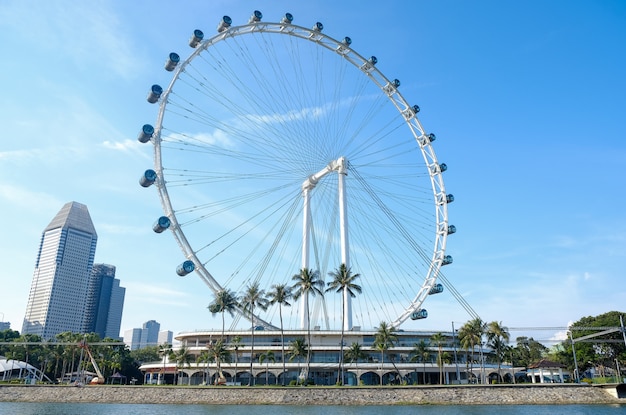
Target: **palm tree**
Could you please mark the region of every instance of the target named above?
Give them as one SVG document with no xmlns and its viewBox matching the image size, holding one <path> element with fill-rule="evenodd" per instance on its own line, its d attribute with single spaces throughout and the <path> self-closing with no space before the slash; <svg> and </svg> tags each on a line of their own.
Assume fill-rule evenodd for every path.
<svg viewBox="0 0 626 415">
<path fill-rule="evenodd" d="M 224 337 L 225 323 L 225 312 L 229 313 L 232 318 L 234 316 L 234 312 L 237 307 L 238 303 L 238 298 L 236 294 L 232 291 L 227 289 L 223 289 L 218 291 L 215 295 L 213 302 L 210 303 L 208 307 L 213 316 L 218 313 L 222 313 L 222 338 Z"/>
<path fill-rule="evenodd" d="M 358 363 L 359 360 L 367 358 L 367 354 L 363 350 L 361 345 L 357 342 L 353 342 L 349 348 L 345 352 L 343 358 L 350 363 L 355 363 L 355 369 L 358 374 Z M 357 384 L 358 382 L 358 375 L 357 376 Z"/>
<path fill-rule="evenodd" d="M 486 332 L 487 336 L 490 346 L 495 352 L 496 357 L 498 366 L 498 377 L 500 382 L 501 376 L 500 372 L 501 368 L 501 363 L 503 354 L 506 350 L 506 346 L 510 338 L 508 328 L 502 325 L 502 322 L 493 321 L 488 324 Z"/>
<path fill-rule="evenodd" d="M 480 318 L 476 318 L 469 321 L 460 328 L 458 333 L 460 345 L 466 352 L 466 366 L 468 369 L 469 374 L 473 374 L 473 367 L 475 347 L 481 344 L 482 336 L 484 332 L 484 324 Z M 471 350 L 470 356 L 467 356 L 469 350 Z"/>
<path fill-rule="evenodd" d="M 230 361 L 230 353 L 223 340 L 224 339 L 220 339 L 215 342 L 211 342 L 208 346 L 208 354 L 210 359 L 216 362 L 216 375 L 215 384 L 224 384 L 226 381 L 221 369 L 221 363 Z"/>
<path fill-rule="evenodd" d="M 269 383 L 269 362 L 275 363 L 276 360 L 274 352 L 272 350 L 268 350 L 267 352 L 261 354 L 259 358 L 259 362 L 262 366 L 263 362 L 266 362 L 266 385 L 270 384 Z"/>
<path fill-rule="evenodd" d="M 237 374 L 238 368 L 237 370 L 238 362 L 238 351 L 239 349 L 242 345 L 242 340 L 241 336 L 234 336 L 231 341 L 231 345 L 235 351 L 235 365 L 234 382 L 236 385 L 237 381 Z"/>
<path fill-rule="evenodd" d="M 270 305 L 278 304 L 279 308 L 280 325 L 281 335 L 281 345 L 282 353 L 281 358 L 283 366 L 282 386 L 285 386 L 286 366 L 284 337 L 284 333 L 282 311 L 282 306 L 291 306 L 289 301 L 293 296 L 292 289 L 286 284 L 273 284 L 271 290 L 268 294 L 269 302 Z"/>
<path fill-rule="evenodd" d="M 319 277 L 319 272 L 302 268 L 299 273 L 292 276 L 292 278 L 295 282 L 292 288 L 295 290 L 293 296 L 296 301 L 301 297 L 303 298 L 304 306 L 303 307 L 307 323 L 307 338 L 308 343 L 306 369 L 306 377 L 308 377 L 310 369 L 310 364 L 312 349 L 311 341 L 310 318 L 310 314 L 308 298 L 310 294 L 314 297 L 317 295 L 323 296 L 322 288 L 324 287 L 324 281 Z"/>
<path fill-rule="evenodd" d="M 300 364 L 303 356 L 308 356 L 308 346 L 305 342 L 303 338 L 298 338 L 290 342 L 289 353 L 289 360 L 292 361 L 296 359 L 298 363 L 298 377 L 300 374 Z M 305 379 L 302 379 L 304 385 Z"/>
<path fill-rule="evenodd" d="M 253 370 L 254 352 L 254 338 L 255 324 L 254 309 L 257 307 L 263 310 L 267 310 L 268 302 L 265 295 L 265 291 L 259 288 L 259 282 L 254 282 L 247 287 L 242 299 L 244 311 L 249 314 L 251 323 L 251 348 L 250 369 L 249 386 L 252 386 L 254 382 Z"/>
<path fill-rule="evenodd" d="M 486 329 L 486 324 L 478 316 L 463 325 L 459 330 L 459 340 L 462 347 L 471 350 L 471 357 L 469 365 L 471 374 L 473 374 L 473 364 L 475 360 L 474 356 L 475 348 L 476 346 L 480 346 L 479 352 L 482 356 L 482 339 Z M 481 368 L 482 366 L 482 357 L 481 358 Z M 481 380 L 483 380 L 481 375 Z"/>
<path fill-rule="evenodd" d="M 208 380 L 208 370 L 210 359 L 209 351 L 207 350 L 203 350 L 198 356 L 196 359 L 196 364 L 206 363 L 206 366 L 204 371 L 203 372 L 203 384 L 207 384 L 208 383 L 207 378 Z"/>
<path fill-rule="evenodd" d="M 384 353 L 391 348 L 394 347 L 398 340 L 396 333 L 396 328 L 382 321 L 376 329 L 377 331 L 375 337 L 374 344 L 375 348 L 381 352 L 381 370 L 384 366 Z M 380 381 L 380 385 L 383 386 L 383 374 L 381 371 Z"/>
<path fill-rule="evenodd" d="M 437 360 L 437 364 L 439 368 L 440 379 L 439 380 L 439 384 L 443 384 L 443 360 L 442 356 L 443 350 L 443 345 L 446 341 L 445 336 L 440 332 L 434 334 L 431 338 L 431 342 L 437 345 L 438 349 Z"/>
<path fill-rule="evenodd" d="M 158 346 L 158 353 L 160 357 L 162 357 L 163 361 L 162 376 L 158 378 L 157 384 L 161 384 L 164 383 L 165 370 L 166 358 L 170 356 L 172 353 L 172 345 L 166 342 Z"/>
<path fill-rule="evenodd" d="M 183 345 L 174 355 L 174 358 L 176 362 L 177 368 L 181 371 L 186 367 L 190 367 L 193 359 L 192 355 L 187 347 Z M 190 384 L 191 377 L 188 382 Z"/>
<path fill-rule="evenodd" d="M 355 293 L 361 293 L 362 289 L 361 286 L 356 284 L 355 280 L 360 277 L 360 274 L 352 274 L 351 270 L 343 262 L 339 268 L 329 274 L 333 279 L 327 283 L 328 286 L 325 292 L 333 291 L 342 294 L 342 311 L 341 334 L 340 346 L 341 348 L 339 366 L 338 382 L 340 381 L 343 386 L 345 382 L 343 367 L 344 332 L 346 323 L 346 300 L 348 295 L 352 298 L 356 297 Z"/>
<path fill-rule="evenodd" d="M 425 341 L 422 338 L 418 343 L 414 344 L 414 346 L 411 352 L 411 356 L 410 361 L 413 362 L 418 362 L 418 361 L 423 363 L 423 384 L 426 384 L 425 376 L 426 368 L 426 363 L 430 358 L 431 353 Z"/>
</svg>

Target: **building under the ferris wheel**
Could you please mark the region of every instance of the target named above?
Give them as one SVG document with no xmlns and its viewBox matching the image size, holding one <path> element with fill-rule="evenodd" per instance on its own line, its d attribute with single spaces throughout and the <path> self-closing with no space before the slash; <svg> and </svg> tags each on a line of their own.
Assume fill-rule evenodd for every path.
<svg viewBox="0 0 626 415">
<path fill-rule="evenodd" d="M 484 379 L 494 372 L 485 369 L 486 350 L 474 351 L 481 363 L 466 364 L 466 354 L 459 351 L 452 332 L 443 332 L 447 340 L 441 350 L 448 356 L 443 365 L 436 365 L 437 348 L 430 344 L 431 332 L 401 331 L 403 321 L 428 317 L 422 305 L 427 297 L 444 289 L 438 281 L 447 282 L 440 268 L 453 260 L 446 252 L 446 237 L 457 229 L 448 222 L 447 207 L 455 198 L 446 192 L 442 177 L 448 166 L 438 161 L 432 145 L 436 135 L 426 132 L 417 116 L 420 106 L 409 104 L 400 92 L 400 80 L 385 77 L 377 67 L 377 57 L 364 57 L 353 50 L 351 37 L 338 40 L 324 34 L 319 21 L 310 28 L 296 25 L 288 12 L 276 23 L 262 22 L 262 14 L 256 10 L 245 24 L 236 26 L 228 15 L 221 18 L 215 35 L 206 39 L 202 30 L 195 30 L 189 42 L 193 53 L 185 60 L 172 51 L 164 68 L 174 75 L 165 88 L 153 85 L 146 100 L 159 107 L 156 125 L 144 124 L 137 140 L 154 145 L 154 167 L 145 171 L 140 180 L 141 187 L 156 186 L 164 213 L 152 227 L 158 234 L 170 229 L 186 258 L 177 269 L 178 276 L 196 273 L 215 294 L 228 288 L 238 291 L 257 282 L 267 290 L 298 270 L 314 270 L 324 277 L 341 264 L 359 273 L 363 294 L 352 300 L 345 290 L 342 296 L 326 296 L 325 303 L 335 320 L 321 329 L 313 322 L 309 342 L 307 294 L 301 297 L 299 330 L 285 330 L 285 350 L 300 339 L 310 344 L 311 360 L 282 351 L 280 331 L 257 314 L 239 312 L 256 326 L 253 343 L 251 330 L 228 331 L 223 338 L 231 360 L 220 363 L 224 380 L 235 383 L 288 383 L 304 376 L 316 384 L 334 384 L 344 376 L 347 384 L 413 383 L 466 382 L 475 376 Z M 173 382 L 175 372 L 181 372 L 178 383 L 214 383 L 216 364 L 197 360 L 222 336 L 221 330 L 180 333 L 176 338 L 194 357 L 182 368 L 167 360 L 141 366 L 148 383 Z M 383 321 L 397 329 L 398 342 L 383 354 L 375 347 L 375 331 L 363 329 Z M 361 346 L 363 355 L 354 362 L 344 362 L 344 375 L 339 370 L 342 353 L 355 343 Z M 412 360 L 412 349 L 423 339 L 431 354 Z M 353 316 L 353 306 L 360 306 L 376 316 Z M 344 347 L 340 347 L 341 331 L 330 327 L 343 327 Z"/>
<path fill-rule="evenodd" d="M 174 338 L 193 356 L 188 364 L 180 364 L 166 357 L 163 361 L 143 364 L 140 369 L 144 374 L 144 384 L 157 384 L 202 385 L 221 383 L 228 385 L 284 385 L 296 384 L 306 377 L 308 383 L 319 385 L 336 385 L 343 378 L 346 385 L 378 385 L 383 384 L 410 385 L 433 384 L 446 384 L 489 383 L 496 379 L 511 383 L 514 370 L 506 363 L 502 364 L 499 372 L 492 349 L 475 347 L 473 361 L 470 365 L 471 355 L 459 348 L 458 341 L 451 331 L 442 333 L 445 339 L 441 350 L 445 358 L 443 365 L 437 365 L 438 346 L 432 343 L 430 338 L 437 333 L 422 331 L 408 332 L 400 331 L 396 333 L 398 340 L 395 346 L 385 351 L 383 357 L 375 345 L 376 332 L 356 329 L 344 333 L 344 353 L 355 343 L 360 344 L 363 356 L 356 361 L 348 360 L 343 361 L 343 375 L 340 370 L 340 331 L 320 330 L 316 327 L 311 333 L 311 357 L 307 372 L 306 354 L 293 358 L 292 345 L 298 340 L 306 342 L 308 330 L 284 331 L 285 345 L 284 370 L 280 330 L 254 330 L 254 356 L 251 369 L 251 330 L 225 331 L 225 341 L 230 355 L 229 362 L 221 362 L 219 370 L 215 361 L 210 362 L 202 361 L 200 356 L 211 344 L 222 338 L 221 330 L 186 332 L 180 333 Z M 415 346 L 424 340 L 428 347 L 427 355 L 415 358 Z"/>
</svg>

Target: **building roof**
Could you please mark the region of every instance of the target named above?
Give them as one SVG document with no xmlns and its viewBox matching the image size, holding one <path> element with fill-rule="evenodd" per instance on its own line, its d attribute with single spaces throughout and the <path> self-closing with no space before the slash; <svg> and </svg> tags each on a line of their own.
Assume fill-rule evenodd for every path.
<svg viewBox="0 0 626 415">
<path fill-rule="evenodd" d="M 96 231 L 90 216 L 87 206 L 77 202 L 69 202 L 64 205 L 46 228 L 44 232 L 59 228 L 70 228 L 86 232 L 90 234 L 97 235 Z"/>
<path fill-rule="evenodd" d="M 37 370 L 35 367 L 22 361 L 14 360 L 5 358 L 4 356 L 0 356 L 0 372 L 10 371 L 18 369 Z"/>
<path fill-rule="evenodd" d="M 565 368 L 566 366 L 560 363 L 552 361 L 545 359 L 543 359 L 539 361 L 528 366 L 529 369 L 536 369 L 555 368 Z"/>
</svg>

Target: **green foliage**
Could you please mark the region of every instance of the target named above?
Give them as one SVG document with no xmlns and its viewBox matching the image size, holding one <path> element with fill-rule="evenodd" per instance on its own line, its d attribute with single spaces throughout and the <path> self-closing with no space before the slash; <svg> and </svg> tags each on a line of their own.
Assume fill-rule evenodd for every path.
<svg viewBox="0 0 626 415">
<path fill-rule="evenodd" d="M 594 338 L 595 342 L 581 342 L 575 343 L 576 359 L 580 373 L 592 367 L 599 366 L 615 367 L 615 360 L 617 359 L 622 367 L 626 367 L 626 348 L 623 335 L 620 330 Z M 599 329 L 584 330 L 572 329 L 572 336 L 575 340 L 578 338 L 589 335 L 597 334 L 603 330 L 599 328 L 620 327 L 620 319 L 625 313 L 616 311 L 612 311 L 596 316 L 592 316 L 584 317 L 572 324 L 572 328 L 591 328 L 598 327 Z M 574 365 L 572 345 L 569 339 L 562 342 L 559 349 L 555 353 L 555 357 L 560 362 L 567 365 L 570 370 L 574 369 Z M 609 340 L 609 342 L 603 342 L 600 340 Z"/>
<path fill-rule="evenodd" d="M 136 361 L 141 364 L 152 362 L 159 362 L 161 359 L 159 351 L 159 346 L 148 346 L 143 348 L 130 351 L 129 353 L 130 357 Z"/>
</svg>

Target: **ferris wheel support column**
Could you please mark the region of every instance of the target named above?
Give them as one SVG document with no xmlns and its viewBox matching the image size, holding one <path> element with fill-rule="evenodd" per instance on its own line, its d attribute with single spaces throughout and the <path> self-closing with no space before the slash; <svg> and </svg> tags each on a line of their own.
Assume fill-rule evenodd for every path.
<svg viewBox="0 0 626 415">
<path fill-rule="evenodd" d="M 340 232 L 341 254 L 342 262 L 348 270 L 350 269 L 349 252 L 348 227 L 347 202 L 345 182 L 345 178 L 347 175 L 347 162 L 344 157 L 340 157 L 337 161 L 338 185 L 340 228 Z M 344 307 L 343 312 L 344 317 L 342 322 L 344 330 L 350 330 L 352 326 L 351 299 L 347 289 L 345 287 L 342 294 L 343 296 L 343 303 Z"/>
<path fill-rule="evenodd" d="M 347 174 L 345 157 L 341 157 L 332 161 L 318 172 L 309 176 L 302 184 L 303 206 L 303 225 L 302 248 L 302 269 L 309 269 L 309 249 L 310 231 L 311 225 L 310 192 L 324 176 L 334 171 L 338 171 L 338 187 L 340 211 L 340 224 L 341 252 L 342 262 L 349 268 L 347 221 L 347 205 L 345 193 L 345 177 Z M 344 320 L 342 324 L 344 328 L 350 329 L 352 325 L 350 297 L 346 289 L 343 293 L 344 299 Z M 301 309 L 302 313 L 301 326 L 304 330 L 309 322 L 308 315 L 308 297 L 302 296 Z"/>
<path fill-rule="evenodd" d="M 315 184 L 308 179 L 302 186 L 303 202 L 303 223 L 302 246 L 302 256 L 301 269 L 308 270 L 309 268 L 309 252 L 310 230 L 310 221 L 311 217 L 310 210 L 310 191 Z M 301 302 L 301 329 L 306 329 L 309 320 L 308 296 L 303 294 Z"/>
</svg>

